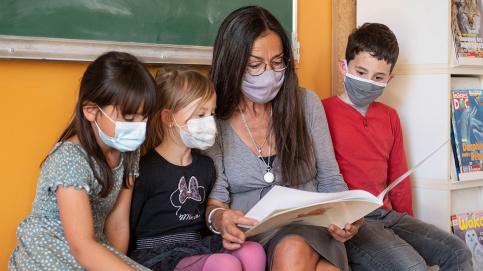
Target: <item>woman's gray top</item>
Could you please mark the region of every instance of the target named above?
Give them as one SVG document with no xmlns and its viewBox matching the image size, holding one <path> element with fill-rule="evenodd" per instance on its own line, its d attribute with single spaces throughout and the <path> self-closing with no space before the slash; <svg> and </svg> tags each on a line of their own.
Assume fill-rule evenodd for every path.
<svg viewBox="0 0 483 271">
<path fill-rule="evenodd" d="M 280 167 L 292 165 L 280 165 L 277 155 L 273 163 L 273 172 L 276 180 L 271 184 L 264 181 L 263 177 L 266 172 L 266 167 L 263 161 L 256 156 L 250 149 L 238 136 L 226 120 L 217 120 L 218 134 L 214 145 L 202 153 L 212 158 L 216 167 L 217 177 L 215 185 L 209 197 L 230 204 L 230 209 L 241 209 L 244 213 L 248 212 L 273 185 L 282 183 L 282 177 Z M 299 189 L 310 191 L 327 192 L 338 192 L 348 190 L 340 172 L 335 157 L 326 117 L 320 98 L 313 91 L 306 89 L 300 89 L 301 95 L 308 131 L 312 138 L 316 162 L 316 175 Z"/>
</svg>

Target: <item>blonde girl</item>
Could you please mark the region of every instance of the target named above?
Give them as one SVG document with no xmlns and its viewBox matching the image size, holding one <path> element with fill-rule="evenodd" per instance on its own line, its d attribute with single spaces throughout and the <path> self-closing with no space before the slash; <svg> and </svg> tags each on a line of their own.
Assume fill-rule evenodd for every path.
<svg viewBox="0 0 483 271">
<path fill-rule="evenodd" d="M 231 252 L 223 249 L 221 235 L 206 234 L 205 213 L 205 202 L 211 191 L 216 177 L 215 169 L 212 160 L 192 149 L 206 149 L 214 144 L 216 132 L 214 116 L 216 96 L 212 83 L 197 71 L 177 67 L 163 70 L 156 75 L 158 101 L 155 112 L 149 117 L 147 138 L 142 148 L 144 154 L 140 161 L 140 175 L 137 179 L 133 194 L 131 213 L 131 243 L 129 255 L 138 262 L 154 270 L 265 270 L 265 254 L 260 244 L 249 242 L 240 245 L 238 249 Z"/>
</svg>

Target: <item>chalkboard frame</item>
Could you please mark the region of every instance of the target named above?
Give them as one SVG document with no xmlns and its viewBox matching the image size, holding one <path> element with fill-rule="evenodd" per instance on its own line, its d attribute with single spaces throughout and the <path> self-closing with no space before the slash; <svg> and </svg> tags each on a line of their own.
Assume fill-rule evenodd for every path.
<svg viewBox="0 0 483 271">
<path fill-rule="evenodd" d="M 104 52 L 114 50 L 119 51 L 128 52 L 134 55 L 144 62 L 150 64 L 182 64 L 205 65 L 211 65 L 213 47 L 209 46 L 196 46 L 174 45 L 130 42 L 104 41 L 55 38 L 46 38 L 19 36 L 0 35 L 0 59 L 25 60 L 57 61 L 74 62 L 88 62 L 92 61 Z M 291 37 L 296 59 L 298 59 L 298 49 L 300 45 L 297 41 L 297 0 L 292 0 L 293 5 L 292 12 L 292 30 Z"/>
</svg>

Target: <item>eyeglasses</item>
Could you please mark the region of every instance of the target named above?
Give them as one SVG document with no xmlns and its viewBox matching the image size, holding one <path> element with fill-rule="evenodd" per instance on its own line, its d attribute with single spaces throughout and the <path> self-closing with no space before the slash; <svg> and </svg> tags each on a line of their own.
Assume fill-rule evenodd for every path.
<svg viewBox="0 0 483 271">
<path fill-rule="evenodd" d="M 262 61 L 251 61 L 253 62 L 249 62 L 246 69 L 249 74 L 254 75 L 256 76 L 261 74 L 266 71 L 268 64 Z M 283 72 L 287 67 L 289 62 L 289 58 L 285 57 L 280 57 L 270 62 L 270 67 L 276 72 Z"/>
</svg>

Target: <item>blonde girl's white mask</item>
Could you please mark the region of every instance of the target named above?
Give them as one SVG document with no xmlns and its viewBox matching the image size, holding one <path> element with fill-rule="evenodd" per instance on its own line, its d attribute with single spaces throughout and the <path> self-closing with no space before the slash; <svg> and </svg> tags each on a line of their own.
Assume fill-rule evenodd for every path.
<svg viewBox="0 0 483 271">
<path fill-rule="evenodd" d="M 122 152 L 134 151 L 142 144 L 145 139 L 146 129 L 146 121 L 147 119 L 141 122 L 121 122 L 112 120 L 98 105 L 99 110 L 112 122 L 115 124 L 115 136 L 111 137 L 104 133 L 100 128 L 96 121 L 95 122 L 98 129 L 99 135 L 101 139 L 105 144 Z"/>
<path fill-rule="evenodd" d="M 204 150 L 210 147 L 214 144 L 217 130 L 215 120 L 213 116 L 204 117 L 202 118 L 192 119 L 187 121 L 187 125 L 179 126 L 173 114 L 173 118 L 176 124 L 180 131 L 180 135 L 182 140 L 186 147 L 199 149 Z M 189 133 L 184 131 L 183 127 L 187 127 Z"/>
<path fill-rule="evenodd" d="M 364 106 L 368 105 L 374 101 L 380 96 L 387 85 L 387 81 L 383 83 L 376 82 L 368 79 L 364 79 L 356 76 L 349 73 L 347 61 L 344 59 L 346 74 L 344 78 L 344 86 L 347 94 L 352 103 L 359 106 Z M 388 81 L 390 77 L 389 75 Z"/>
</svg>

